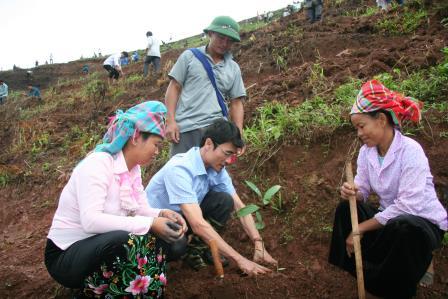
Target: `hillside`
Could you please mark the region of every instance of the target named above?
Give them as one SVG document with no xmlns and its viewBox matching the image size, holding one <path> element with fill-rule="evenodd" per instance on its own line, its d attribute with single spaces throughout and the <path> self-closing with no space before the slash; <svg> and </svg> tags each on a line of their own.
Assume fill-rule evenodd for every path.
<svg viewBox="0 0 448 299">
<path fill-rule="evenodd" d="M 357 134 L 348 122 L 348 112 L 362 82 L 377 76 L 388 86 L 420 99 L 425 103 L 423 122 L 418 127 L 405 127 L 405 132 L 421 143 L 428 157 L 437 192 L 444 206 L 448 207 L 448 43 L 448 4 L 443 0 L 432 0 L 429 8 L 419 0 L 409 0 L 406 8 L 395 8 L 385 14 L 374 9 L 374 1 L 364 1 L 362 6 L 350 0 L 330 0 L 321 23 L 308 24 L 302 12 L 265 24 L 258 24 L 256 30 L 242 33 L 242 42 L 233 48 L 235 60 L 240 64 L 248 94 L 245 110 L 245 137 L 249 144 L 247 152 L 240 162 L 230 168 L 236 188 L 246 203 L 257 202 L 244 180 L 254 181 L 263 191 L 276 183 L 282 186 L 280 198 L 261 211 L 267 227 L 261 232 L 267 248 L 284 270 L 258 278 L 241 277 L 234 265 L 226 268 L 226 277 L 222 283 L 214 280 L 212 267 L 194 273 L 180 262 L 170 264 L 168 298 L 357 298 L 356 279 L 326 263 L 334 211 L 339 201 L 338 190 L 343 178 L 343 167 Z M 49 276 L 43 263 L 43 253 L 47 233 L 62 189 L 75 165 L 101 138 L 109 115 L 119 108 L 123 109 L 147 99 L 163 99 L 168 83 L 166 74 L 183 49 L 174 47 L 162 54 L 163 74 L 158 78 L 142 78 L 143 62 L 127 66 L 124 70 L 127 76 L 116 85 L 108 87 L 101 60 L 88 60 L 92 73 L 82 77 L 80 70 L 85 61 L 39 67 L 32 79 L 43 87 L 43 104 L 28 100 L 18 92 L 13 92 L 5 105 L 0 106 L 1 119 L 0 144 L 0 201 L 2 208 L 0 220 L 1 239 L 0 246 L 0 298 L 69 298 L 69 291 L 60 287 Z M 428 288 L 419 288 L 417 298 L 448 298 L 448 243 L 435 253 L 435 284 Z M 242 231 L 238 219 L 233 219 L 223 238 L 246 256 L 252 255 L 251 244 Z M 15 89 L 24 89 L 27 83 L 23 72 L 0 72 Z M 167 159 L 166 147 L 154 165 L 145 170 L 144 185 Z"/>
</svg>

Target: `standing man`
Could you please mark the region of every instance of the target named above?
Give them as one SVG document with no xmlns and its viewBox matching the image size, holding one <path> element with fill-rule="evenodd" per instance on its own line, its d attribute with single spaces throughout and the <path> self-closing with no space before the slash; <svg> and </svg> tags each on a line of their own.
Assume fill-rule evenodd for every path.
<svg viewBox="0 0 448 299">
<path fill-rule="evenodd" d="M 4 81 L 0 79 L 0 104 L 2 104 L 6 101 L 8 94 L 8 87 L 6 83 Z"/>
<path fill-rule="evenodd" d="M 196 270 L 206 266 L 206 263 L 213 264 L 211 254 L 206 244 L 212 239 L 216 241 L 220 253 L 235 262 L 242 271 L 250 275 L 262 274 L 271 271 L 257 263 L 276 265 L 277 261 L 273 259 L 264 247 L 264 243 L 255 225 L 252 215 L 246 215 L 240 219 L 242 227 L 254 245 L 253 261 L 247 259 L 230 246 L 220 235 L 233 211 L 238 211 L 245 206 L 236 192 L 231 179 L 225 168 L 244 145 L 240 132 L 235 124 L 221 118 L 217 120 L 205 130 L 199 147 L 193 147 L 188 152 L 172 157 L 162 169 L 153 176 L 146 189 L 147 197 L 151 207 L 165 209 L 170 209 L 183 214 L 193 234 L 190 239 L 184 261 Z M 223 265 L 228 261 L 222 256 Z"/>
<path fill-rule="evenodd" d="M 237 125 L 242 135 L 244 111 L 243 103 L 246 93 L 239 66 L 232 58 L 230 51 L 233 44 L 240 41 L 238 22 L 227 16 L 219 16 L 214 19 L 210 25 L 204 31 L 209 37 L 208 45 L 195 49 L 207 62 L 211 68 L 213 76 L 216 82 L 217 90 L 213 85 L 211 79 L 202 63 L 190 49 L 183 52 L 178 59 L 169 74 L 170 82 L 165 96 L 165 100 L 168 111 L 167 116 L 167 137 L 172 143 L 170 152 L 171 156 L 186 152 L 191 148 L 199 145 L 205 128 L 218 119 L 227 117 L 227 105 L 225 101 L 230 101 L 229 117 Z M 225 100 L 219 101 L 218 93 Z"/>
<path fill-rule="evenodd" d="M 113 79 L 118 80 L 120 75 L 124 76 L 124 74 L 120 64 L 122 58 L 128 57 L 129 56 L 127 52 L 123 51 L 123 52 L 111 55 L 104 61 L 103 66 L 108 72 L 109 74 L 109 84 L 111 84 Z"/>
<path fill-rule="evenodd" d="M 149 64 L 153 64 L 153 72 L 155 76 L 160 69 L 160 40 L 153 36 L 153 35 L 151 31 L 146 32 L 147 40 L 147 47 L 146 49 L 147 55 L 144 62 L 144 76 L 146 77 L 148 74 L 148 70 Z"/>
<path fill-rule="evenodd" d="M 305 3 L 305 7 L 307 10 L 307 14 L 309 22 L 312 23 L 316 22 L 321 20 L 321 17 L 323 9 L 323 0 L 306 0 Z"/>
</svg>

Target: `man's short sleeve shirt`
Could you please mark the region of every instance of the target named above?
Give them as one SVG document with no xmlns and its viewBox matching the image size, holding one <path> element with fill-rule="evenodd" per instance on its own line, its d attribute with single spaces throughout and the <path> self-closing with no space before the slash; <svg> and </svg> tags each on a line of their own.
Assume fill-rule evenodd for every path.
<svg viewBox="0 0 448 299">
<path fill-rule="evenodd" d="M 216 92 L 202 64 L 194 55 L 190 50 L 185 50 L 180 56 L 170 72 L 169 76 L 177 81 L 182 87 L 176 110 L 176 121 L 182 133 L 196 129 L 205 127 L 213 123 L 214 121 L 223 117 L 222 111 L 217 100 Z M 224 60 L 215 64 L 212 59 L 205 51 L 205 46 L 198 49 L 205 54 L 212 67 L 218 88 L 221 93 L 226 100 L 230 100 L 247 96 L 242 78 L 241 71 L 237 63 L 232 59 L 232 55 L 228 53 L 224 56 Z"/>
</svg>

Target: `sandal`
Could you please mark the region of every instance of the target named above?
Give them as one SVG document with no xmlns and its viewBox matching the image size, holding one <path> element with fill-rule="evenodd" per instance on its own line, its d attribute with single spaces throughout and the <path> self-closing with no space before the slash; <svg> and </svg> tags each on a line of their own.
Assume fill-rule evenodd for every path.
<svg viewBox="0 0 448 299">
<path fill-rule="evenodd" d="M 419 283 L 420 286 L 424 287 L 428 287 L 432 285 L 433 285 L 434 281 L 434 273 L 428 272 L 427 271 L 421 279 Z"/>
</svg>

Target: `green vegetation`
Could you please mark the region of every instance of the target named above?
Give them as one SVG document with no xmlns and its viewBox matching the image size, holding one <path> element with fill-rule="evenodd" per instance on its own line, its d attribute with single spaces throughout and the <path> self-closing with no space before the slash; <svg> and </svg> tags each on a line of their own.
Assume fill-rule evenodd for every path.
<svg viewBox="0 0 448 299">
<path fill-rule="evenodd" d="M 401 92 L 406 95 L 418 99 L 427 103 L 434 103 L 448 94 L 448 49 L 446 46 L 442 51 L 445 56 L 444 60 L 438 65 L 425 70 L 421 70 L 407 75 L 402 73 L 399 69 L 394 69 L 393 74 L 387 73 L 379 74 L 376 78 L 386 85 L 390 89 Z"/>
<path fill-rule="evenodd" d="M 84 85 L 83 90 L 83 95 L 93 100 L 104 100 L 105 95 L 107 90 L 107 85 L 103 80 L 97 79 L 93 79 L 88 82 L 88 83 Z"/>
<path fill-rule="evenodd" d="M 306 86 L 312 89 L 314 95 L 317 95 L 328 90 L 331 88 L 331 84 L 329 87 L 329 83 L 324 74 L 323 68 L 322 67 L 318 61 L 311 66 L 310 72 L 311 70 L 310 75 L 306 83 Z"/>
<path fill-rule="evenodd" d="M 330 133 L 340 126 L 348 122 L 342 115 L 343 110 L 344 112 L 348 108 L 337 103 L 328 103 L 321 97 L 316 97 L 311 100 L 307 100 L 298 106 L 292 107 L 286 104 L 274 102 L 258 108 L 258 113 L 251 125 L 245 128 L 245 137 L 250 145 L 249 151 L 261 152 L 273 150 L 271 145 L 279 143 L 287 136 L 295 135 L 302 139 L 310 140 L 318 131 Z"/>
<path fill-rule="evenodd" d="M 345 16 L 358 17 L 368 17 L 372 16 L 376 14 L 380 11 L 378 7 L 376 6 L 364 6 L 362 7 L 357 7 L 356 9 L 348 11 L 344 13 Z"/>
<path fill-rule="evenodd" d="M 187 48 L 198 47 L 206 44 L 206 40 L 202 39 L 202 34 L 201 34 L 190 37 L 173 42 L 163 44 L 160 49 L 162 53 L 168 51 L 168 50 L 179 49 L 183 49 Z"/>
<path fill-rule="evenodd" d="M 10 175 L 9 177 L 8 173 L 0 172 L 0 187 L 2 187 L 3 188 L 7 186 L 10 181 Z"/>
<path fill-rule="evenodd" d="M 301 140 L 304 145 L 308 144 L 312 139 L 324 135 L 329 135 L 338 128 L 348 124 L 347 114 L 357 95 L 362 84 L 361 80 L 353 78 L 346 83 L 334 88 L 325 77 L 323 70 L 318 62 L 312 66 L 310 75 L 306 83 L 313 91 L 314 97 L 304 101 L 301 105 L 293 106 L 277 102 L 268 102 L 263 106 L 257 108 L 255 117 L 247 126 L 243 132 L 249 145 L 247 152 L 255 155 L 256 159 L 252 169 L 261 165 L 276 153 L 282 144 L 289 138 Z M 445 56 L 444 60 L 439 65 L 408 74 L 396 68 L 392 74 L 384 73 L 374 76 L 389 88 L 424 102 L 424 109 L 432 109 L 442 112 L 448 111 L 448 103 L 442 101 L 448 92 L 448 47 L 442 50 Z M 434 122 L 448 122 L 448 116 L 445 112 L 445 116 L 437 118 Z M 416 129 L 406 128 L 407 133 L 411 133 Z"/>
<path fill-rule="evenodd" d="M 445 232 L 444 237 L 442 241 L 442 245 L 444 246 L 448 246 L 448 233 L 446 233 Z"/>
<path fill-rule="evenodd" d="M 145 79 L 143 74 L 131 74 L 131 75 L 124 77 L 124 82 L 128 84 L 138 83 L 144 81 Z"/>
<path fill-rule="evenodd" d="M 240 29 L 240 33 L 249 32 L 255 31 L 268 25 L 270 23 L 267 23 L 263 21 L 255 21 L 253 22 L 249 22 L 241 24 Z"/>
<path fill-rule="evenodd" d="M 49 143 L 49 140 L 50 136 L 48 132 L 44 132 L 38 136 L 32 144 L 31 152 L 33 155 L 37 155 L 44 151 L 47 147 Z"/>
<path fill-rule="evenodd" d="M 374 15 L 379 12 L 379 8 L 375 6 L 368 6 L 362 14 L 362 16 L 369 17 Z"/>
<path fill-rule="evenodd" d="M 286 46 L 282 48 L 274 48 L 272 52 L 272 56 L 275 63 L 279 71 L 286 70 L 287 68 L 287 60 L 289 49 L 290 48 Z"/>
<path fill-rule="evenodd" d="M 422 23 L 422 21 L 427 19 L 427 12 L 421 9 L 416 11 L 411 10 L 405 7 L 405 12 L 397 14 L 392 17 L 386 16 L 375 26 L 377 30 L 390 34 L 395 35 L 400 35 L 413 33 Z"/>
<path fill-rule="evenodd" d="M 256 228 L 260 230 L 265 227 L 265 223 L 263 222 L 261 214 L 259 210 L 264 207 L 270 204 L 272 208 L 278 211 L 281 209 L 282 204 L 281 197 L 278 197 L 277 203 L 275 203 L 274 198 L 275 194 L 280 190 L 281 186 L 275 185 L 271 187 L 263 194 L 257 186 L 253 183 L 249 181 L 245 181 L 245 182 L 253 192 L 257 194 L 260 203 L 259 205 L 255 204 L 250 204 L 241 209 L 237 211 L 237 217 L 243 217 L 253 213 L 255 213 L 256 223 L 255 221 Z"/>
</svg>

